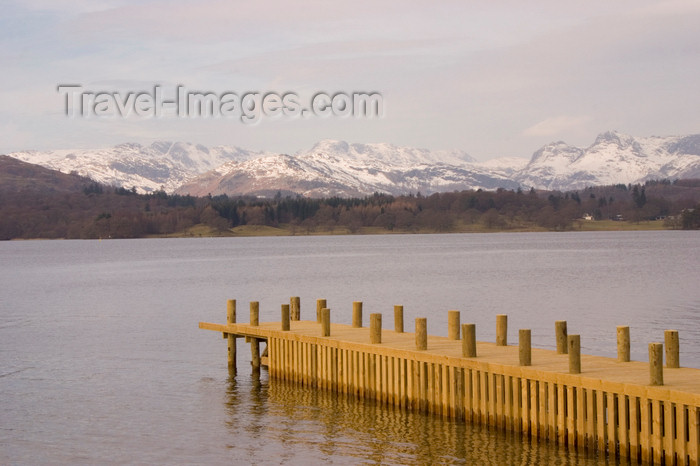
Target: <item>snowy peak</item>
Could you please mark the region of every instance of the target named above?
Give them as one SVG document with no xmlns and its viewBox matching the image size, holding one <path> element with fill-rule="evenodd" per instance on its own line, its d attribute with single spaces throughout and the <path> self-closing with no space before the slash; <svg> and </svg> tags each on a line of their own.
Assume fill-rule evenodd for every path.
<svg viewBox="0 0 700 466">
<path fill-rule="evenodd" d="M 168 191 L 174 191 L 178 186 L 202 173 L 209 171 L 229 161 L 244 161 L 264 154 L 249 151 L 235 147 L 218 146 L 210 149 L 204 146 L 183 142 L 157 141 L 146 147 L 136 143 L 126 143 L 105 149 L 58 150 L 42 152 L 34 151 L 17 152 L 9 155 L 23 161 L 40 165 L 66 173 L 75 172 L 81 175 L 90 177 L 100 182 L 129 188 L 134 187 L 141 192 L 152 192 L 162 188 Z"/>
<path fill-rule="evenodd" d="M 548 144 L 534 153 L 531 160 L 525 168 L 516 174 L 515 178 L 525 186 L 531 186 L 542 189 L 563 190 L 581 189 L 588 186 L 599 185 L 638 183 L 651 179 L 694 177 L 700 168 L 700 158 L 692 152 L 700 152 L 700 135 L 680 137 L 659 137 L 637 138 L 614 131 L 600 133 L 594 143 L 585 149 L 573 147 L 561 142 Z"/>
<path fill-rule="evenodd" d="M 333 156 L 338 159 L 369 164 L 376 162 L 385 163 L 394 166 L 407 167 L 428 164 L 436 164 L 443 163 L 457 165 L 476 161 L 464 151 L 432 151 L 425 149 L 397 146 L 385 143 L 350 144 L 344 141 L 330 140 L 323 140 L 313 146 L 310 150 L 297 153 L 296 155 L 303 158 L 307 158 L 315 156 Z"/>
<path fill-rule="evenodd" d="M 545 165 L 562 164 L 566 165 L 574 162 L 583 154 L 583 150 L 569 145 L 562 141 L 549 143 L 534 153 L 528 166 L 533 167 L 539 165 Z"/>
</svg>

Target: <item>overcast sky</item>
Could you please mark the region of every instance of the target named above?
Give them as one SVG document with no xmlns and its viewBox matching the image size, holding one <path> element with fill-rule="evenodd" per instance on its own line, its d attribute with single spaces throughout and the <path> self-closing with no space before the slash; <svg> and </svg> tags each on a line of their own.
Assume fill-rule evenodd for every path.
<svg viewBox="0 0 700 466">
<path fill-rule="evenodd" d="M 0 21 L 0 153 L 29 149 L 94 148 L 129 142 L 149 144 L 155 140 L 176 140 L 212 145 L 235 145 L 250 149 L 293 153 L 323 139 L 340 139 L 352 142 L 381 142 L 434 149 L 461 149 L 482 160 L 503 156 L 528 157 L 545 143 L 560 140 L 583 147 L 591 144 L 598 133 L 611 129 L 638 136 L 700 133 L 700 1 L 685 1 L 463 1 L 314 2 L 87 0 L 5 0 Z M 380 92 L 384 99 L 384 116 L 378 119 L 328 118 L 279 118 L 248 125 L 232 118 L 67 118 L 63 112 L 64 98 L 57 90 L 58 84 L 80 84 L 88 90 L 133 92 L 159 85 L 172 90 L 178 83 L 191 90 L 246 92 L 297 92 L 303 99 L 317 92 Z"/>
</svg>

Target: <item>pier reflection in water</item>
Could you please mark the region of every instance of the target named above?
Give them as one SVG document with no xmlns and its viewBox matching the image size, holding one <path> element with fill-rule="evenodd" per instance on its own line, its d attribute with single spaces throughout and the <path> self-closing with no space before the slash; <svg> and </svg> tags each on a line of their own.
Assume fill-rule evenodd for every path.
<svg viewBox="0 0 700 466">
<path fill-rule="evenodd" d="M 428 414 L 411 412 L 365 400 L 306 387 L 290 382 L 268 379 L 265 369 L 260 376 L 245 374 L 241 369 L 236 377 L 229 377 L 225 405 L 232 458 L 259 464 L 315 464 L 319 462 L 342 464 L 507 464 L 590 465 L 608 464 L 608 460 L 594 455 L 571 451 L 519 435 Z M 239 444 L 238 439 L 245 439 L 246 445 Z M 621 464 L 613 460 L 609 464 Z"/>
</svg>

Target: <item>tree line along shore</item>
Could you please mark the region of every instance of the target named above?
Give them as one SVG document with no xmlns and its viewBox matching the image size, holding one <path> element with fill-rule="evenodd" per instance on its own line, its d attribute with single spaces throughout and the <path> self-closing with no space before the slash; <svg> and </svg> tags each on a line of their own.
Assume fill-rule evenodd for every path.
<svg viewBox="0 0 700 466">
<path fill-rule="evenodd" d="M 216 236 L 482 232 L 511 231 L 546 231 L 672 229 L 700 229 L 700 180 L 652 180 L 644 184 L 589 187 L 574 191 L 511 190 L 499 189 L 495 191 L 471 190 L 424 195 L 417 193 L 395 196 L 377 193 L 363 198 L 313 198 L 277 193 L 268 198 L 254 196 L 232 197 L 224 195 L 198 197 L 168 194 L 163 191 L 139 195 L 135 190 L 103 185 L 83 177 L 61 173 L 1 157 L 0 169 L 0 239 L 67 238 L 114 238 Z"/>
</svg>

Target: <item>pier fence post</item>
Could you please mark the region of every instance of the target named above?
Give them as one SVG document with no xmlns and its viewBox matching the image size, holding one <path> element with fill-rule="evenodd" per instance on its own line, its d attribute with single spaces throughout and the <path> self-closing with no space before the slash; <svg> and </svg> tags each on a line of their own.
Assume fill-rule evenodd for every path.
<svg viewBox="0 0 700 466">
<path fill-rule="evenodd" d="M 397 333 L 404 333 L 404 318 L 403 320 L 404 314 L 403 305 L 394 305 L 394 331 Z"/>
<path fill-rule="evenodd" d="M 427 350 L 427 318 L 415 318 L 415 328 L 416 350 Z"/>
<path fill-rule="evenodd" d="M 630 330 L 628 326 L 617 326 L 617 360 L 620 362 L 629 362 L 631 358 L 630 357 Z"/>
<path fill-rule="evenodd" d="M 259 302 L 255 301 L 251 301 L 250 304 L 250 325 L 253 326 L 258 326 L 259 324 Z"/>
<path fill-rule="evenodd" d="M 519 329 L 519 361 L 521 366 L 531 366 L 531 329 Z"/>
<path fill-rule="evenodd" d="M 322 332 L 322 336 L 326 337 L 330 336 L 330 319 L 331 321 L 330 313 L 330 309 L 323 307 L 320 312 L 321 316 Z"/>
<path fill-rule="evenodd" d="M 296 296 L 290 298 L 290 319 L 293 321 L 299 321 L 300 319 L 300 297 Z"/>
<path fill-rule="evenodd" d="M 496 344 L 498 346 L 507 346 L 507 315 L 500 314 L 497 315 Z"/>
<path fill-rule="evenodd" d="M 567 321 L 560 320 L 555 322 L 556 348 L 557 354 L 567 354 L 568 350 L 567 343 Z"/>
<path fill-rule="evenodd" d="M 663 344 L 659 342 L 652 343 L 649 343 L 648 347 L 649 353 L 650 385 L 663 385 Z"/>
<path fill-rule="evenodd" d="M 282 304 L 281 307 L 281 330 L 284 331 L 289 331 L 290 329 L 290 305 L 288 304 Z"/>
<path fill-rule="evenodd" d="M 356 300 L 353 304 L 352 327 L 358 328 L 362 328 L 362 317 L 363 303 Z"/>
<path fill-rule="evenodd" d="M 322 322 L 322 309 L 327 308 L 327 300 L 325 299 L 317 299 L 316 314 L 318 324 Z"/>
<path fill-rule="evenodd" d="M 462 353 L 463 357 L 476 357 L 476 345 L 475 324 L 471 323 L 461 325 L 462 331 Z"/>
<path fill-rule="evenodd" d="M 371 313 L 370 316 L 370 343 L 375 344 L 381 344 L 381 337 L 382 315 L 379 313 Z"/>
<path fill-rule="evenodd" d="M 228 351 L 228 366 L 235 374 L 236 370 L 236 355 L 237 351 L 236 336 L 232 334 L 228 333 L 227 335 Z M 228 299 L 227 302 L 227 324 L 236 323 L 236 299 Z"/>
<path fill-rule="evenodd" d="M 448 338 L 452 340 L 460 340 L 460 312 L 457 310 L 448 310 Z"/>
<path fill-rule="evenodd" d="M 680 368 L 679 359 L 679 336 L 677 330 L 665 330 L 664 334 L 665 338 L 665 344 L 666 366 L 668 368 Z"/>
<path fill-rule="evenodd" d="M 568 345 L 569 363 L 569 372 L 573 374 L 577 374 L 581 373 L 580 335 L 568 335 L 567 338 Z"/>
</svg>

